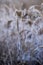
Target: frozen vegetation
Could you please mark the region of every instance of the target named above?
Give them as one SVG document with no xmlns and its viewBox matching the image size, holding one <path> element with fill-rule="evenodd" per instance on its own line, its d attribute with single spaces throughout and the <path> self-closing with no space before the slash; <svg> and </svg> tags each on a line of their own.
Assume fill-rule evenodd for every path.
<svg viewBox="0 0 43 65">
<path fill-rule="evenodd" d="M 23 65 L 21 64 L 24 63 L 24 65 L 43 65 L 43 3 L 40 5 L 34 5 L 29 7 L 28 9 L 24 8 L 23 9 L 23 5 L 22 8 L 18 10 L 19 9 L 17 9 L 13 6 L 9 5 L 9 6 L 5 4 L 1 5 L 0 8 L 0 65 Z M 28 62 L 27 64 L 25 63 Z M 17 63 L 18 61 L 18 64 Z"/>
</svg>

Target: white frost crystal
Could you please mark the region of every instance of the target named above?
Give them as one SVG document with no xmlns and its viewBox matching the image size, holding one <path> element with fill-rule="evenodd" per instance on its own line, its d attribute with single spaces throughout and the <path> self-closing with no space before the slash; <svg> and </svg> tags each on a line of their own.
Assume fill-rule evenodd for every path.
<svg viewBox="0 0 43 65">
<path fill-rule="evenodd" d="M 0 48 L 0 52 L 2 52 L 0 53 L 0 58 L 3 59 L 4 63 L 7 62 L 8 64 L 9 65 L 9 62 L 11 62 L 11 64 L 13 63 L 14 60 L 18 60 L 19 61 L 20 60 L 20 61 L 29 61 L 31 58 L 35 58 L 36 59 L 36 61 L 39 61 L 40 63 L 43 64 L 43 14 L 42 14 L 42 11 L 41 11 L 36 8 L 35 8 L 35 5 L 30 7 L 28 10 L 25 9 L 24 10 L 21 9 L 21 10 L 17 10 L 16 8 L 14 9 L 12 7 L 8 7 L 7 5 L 4 4 L 4 5 L 0 6 L 0 47 L 2 47 Z M 7 62 L 7 59 L 9 55 L 10 61 Z M 6 55 L 6 57 L 4 57 L 4 55 Z M 2 49 L 3 51 L 1 51 Z M 1 54 L 1 53 L 3 53 Z M 3 58 L 2 57 L 3 56 Z M 38 59 L 37 59 L 38 58 Z"/>
</svg>

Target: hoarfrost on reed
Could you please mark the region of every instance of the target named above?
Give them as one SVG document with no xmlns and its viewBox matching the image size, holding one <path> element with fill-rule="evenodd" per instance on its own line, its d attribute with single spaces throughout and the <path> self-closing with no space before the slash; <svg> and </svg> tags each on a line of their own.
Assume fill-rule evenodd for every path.
<svg viewBox="0 0 43 65">
<path fill-rule="evenodd" d="M 25 9 L 21 9 L 19 10 L 12 6 L 8 6 L 5 4 L 4 4 L 0 6 L 0 65 L 3 65 L 1 64 L 6 65 L 13 65 L 19 61 L 22 63 L 25 63 L 27 60 L 29 64 L 30 62 L 30 65 L 32 65 L 33 62 L 34 64 L 33 65 L 37 63 L 35 62 L 42 64 L 43 65 L 43 11 L 42 6 L 41 4 L 39 8 L 39 5 L 34 5 L 29 8 L 28 7 L 28 11 L 25 7 Z"/>
</svg>

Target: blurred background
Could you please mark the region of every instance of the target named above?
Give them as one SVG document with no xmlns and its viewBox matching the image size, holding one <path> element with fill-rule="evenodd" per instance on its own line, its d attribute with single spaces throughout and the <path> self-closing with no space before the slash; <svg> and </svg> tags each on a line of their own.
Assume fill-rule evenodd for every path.
<svg viewBox="0 0 43 65">
<path fill-rule="evenodd" d="M 2 4 L 6 3 L 8 5 L 10 2 L 10 5 L 15 5 L 16 8 L 21 8 L 22 4 L 24 3 L 26 6 L 27 9 L 30 5 L 34 5 L 41 4 L 43 1 L 43 0 L 0 0 L 0 4 Z"/>
</svg>

